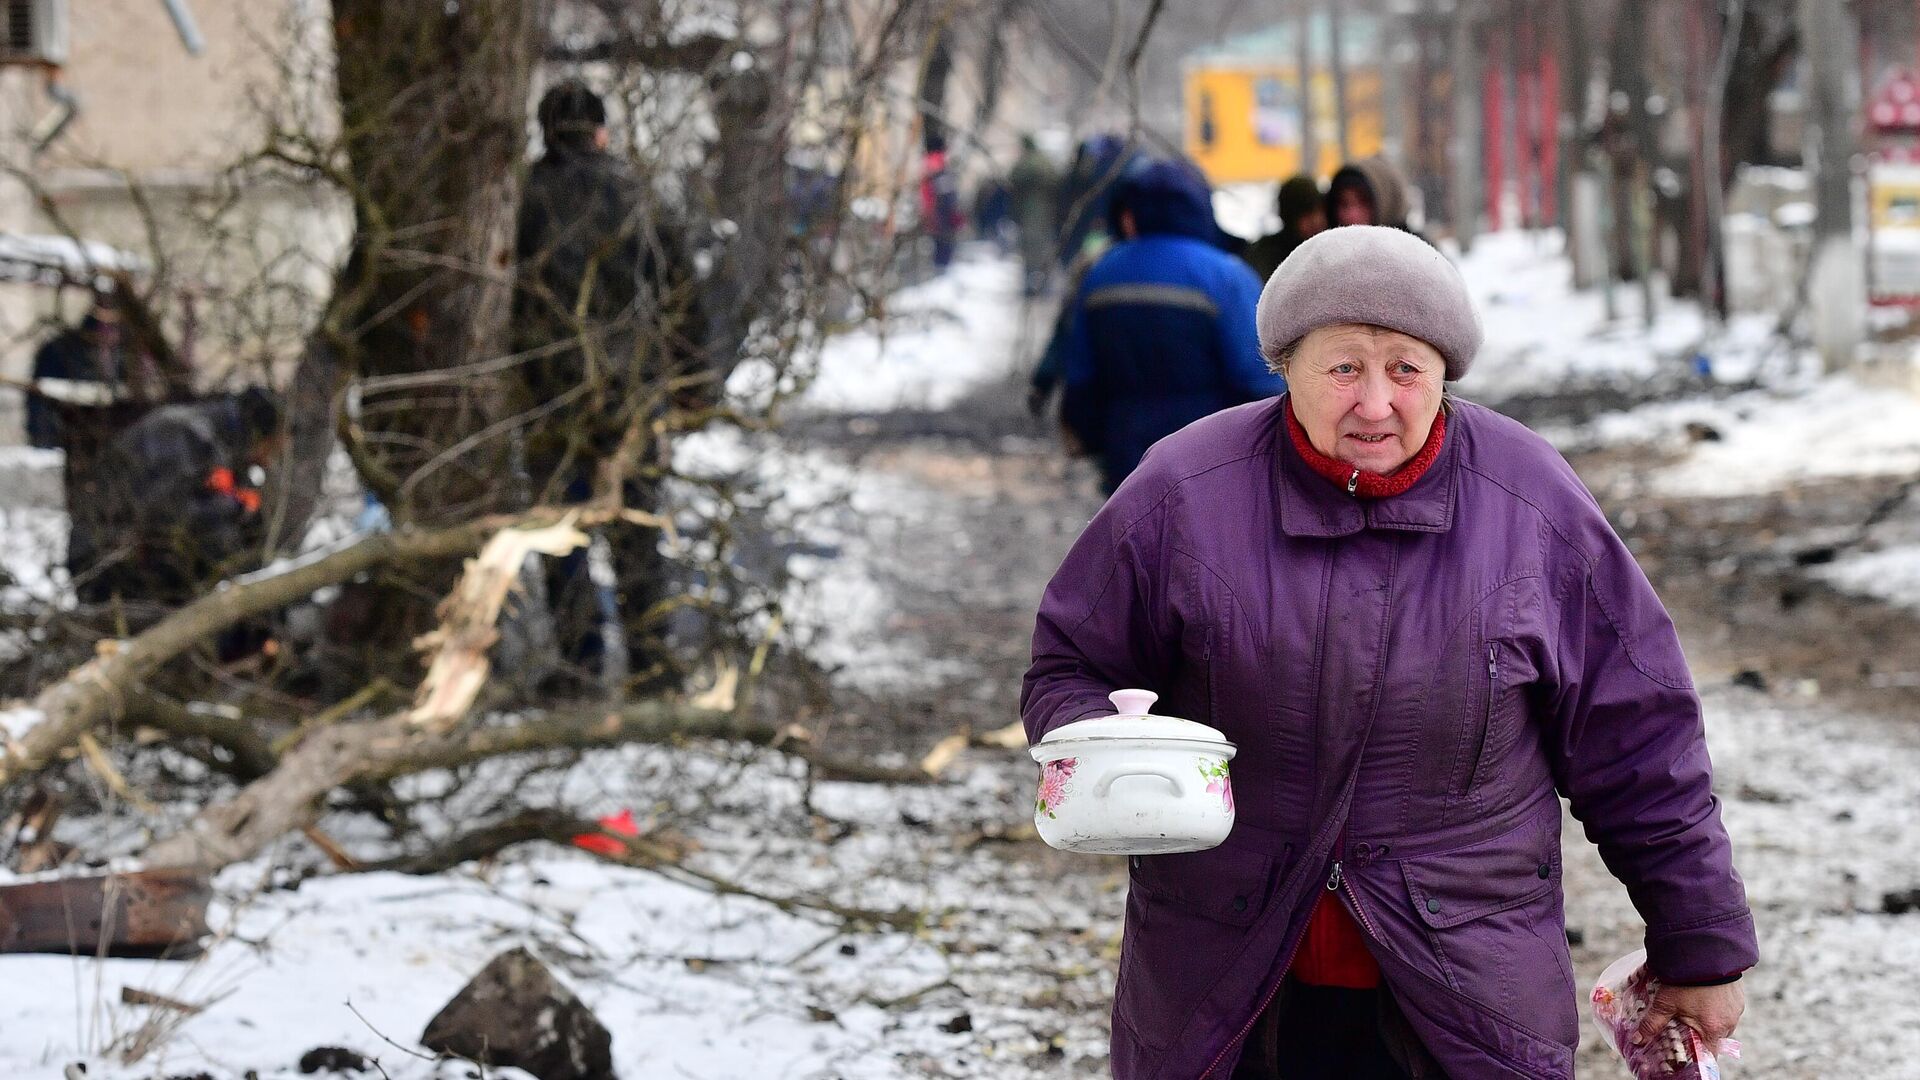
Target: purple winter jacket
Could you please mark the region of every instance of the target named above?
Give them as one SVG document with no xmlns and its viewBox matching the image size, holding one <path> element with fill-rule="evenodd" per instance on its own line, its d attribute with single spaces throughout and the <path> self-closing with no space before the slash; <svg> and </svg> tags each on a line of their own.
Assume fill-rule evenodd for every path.
<svg viewBox="0 0 1920 1080">
<path fill-rule="evenodd" d="M 1285 973 L 1319 892 L 1335 882 L 1409 1022 L 1452 1080 L 1571 1078 L 1580 1017 L 1563 925 L 1559 796 L 1563 794 L 1644 918 L 1651 968 L 1673 982 L 1708 982 L 1757 962 L 1755 930 L 1712 789 L 1701 712 L 1672 623 L 1641 570 L 1563 458 L 1526 428 L 1483 407 L 1455 401 L 1439 458 L 1405 494 L 1358 501 L 1307 468 L 1286 435 L 1282 398 L 1218 412 L 1160 441 L 1087 527 L 1045 590 L 1021 707 L 1030 739 L 1073 720 L 1110 713 L 1109 690 L 1138 686 L 1160 692 L 1158 711 L 1215 725 L 1239 747 L 1231 769 L 1238 819 L 1226 843 L 1209 851 L 1133 858 L 1113 1021 L 1114 1077 L 1226 1080 L 1249 1028 Z"/>
</svg>

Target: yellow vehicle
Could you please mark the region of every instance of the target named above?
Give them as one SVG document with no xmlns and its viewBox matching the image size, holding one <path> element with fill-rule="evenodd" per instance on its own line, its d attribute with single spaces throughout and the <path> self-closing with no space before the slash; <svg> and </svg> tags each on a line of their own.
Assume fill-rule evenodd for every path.
<svg viewBox="0 0 1920 1080">
<path fill-rule="evenodd" d="M 1245 35 L 1189 55 L 1183 64 L 1186 107 L 1185 150 L 1214 184 L 1283 180 L 1301 171 L 1303 116 L 1297 41 L 1298 23 L 1289 23 Z M 1341 20 L 1341 50 L 1345 72 L 1350 157 L 1359 158 L 1379 153 L 1382 145 L 1381 79 L 1377 62 L 1377 24 L 1369 17 L 1350 13 Z M 1324 13 L 1311 20 L 1306 118 L 1311 119 L 1318 149 L 1312 171 L 1324 179 L 1342 164 L 1334 81 L 1331 68 L 1331 25 Z"/>
</svg>

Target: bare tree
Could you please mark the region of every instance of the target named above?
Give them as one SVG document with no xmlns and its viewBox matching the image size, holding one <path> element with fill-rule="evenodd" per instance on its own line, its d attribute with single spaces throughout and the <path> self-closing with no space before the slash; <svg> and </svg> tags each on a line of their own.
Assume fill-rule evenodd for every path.
<svg viewBox="0 0 1920 1080">
<path fill-rule="evenodd" d="M 982 24 L 1014 5 L 971 0 L 874 6 L 831 0 L 773 0 L 739 5 L 734 20 L 686 26 L 666 3 L 518 0 L 422 6 L 338 0 L 324 37 L 320 87 L 331 110 L 268 103 L 275 119 L 266 147 L 230 172 L 235 184 L 263 176 L 338 194 L 353 225 L 321 307 L 310 310 L 292 386 L 297 450 L 274 495 L 275 555 L 295 550 L 329 483 L 372 491 L 393 515 L 393 530 L 357 534 L 208 588 L 199 599 L 142 623 L 76 625 L 68 675 L 24 685 L 27 713 L 0 742 L 0 801 L 65 776 L 71 750 L 97 743 L 127 767 L 117 782 L 161 786 L 198 810 L 153 856 L 157 861 L 210 866 L 241 856 L 340 803 L 378 812 L 399 835 L 408 830 L 406 804 L 386 783 L 421 770 L 450 770 L 456 788 L 483 763 L 506 757 L 531 773 L 586 748 L 683 736 L 777 747 L 828 771 L 863 779 L 924 780 L 927 772 L 844 762 L 781 723 L 754 682 L 777 670 L 806 687 L 806 659 L 780 629 L 780 581 L 748 582 L 734 562 L 731 481 L 677 475 L 672 445 L 682 434 L 712 423 L 769 428 L 784 397 L 800 389 L 827 331 L 889 285 L 897 240 L 878 217 L 853 215 L 856 199 L 890 206 L 909 179 L 882 166 L 927 103 L 901 90 L 944 26 L 961 52 L 996 38 Z M 699 606 L 708 626 L 676 659 L 712 678 L 697 696 L 669 677 L 639 694 L 616 723 L 594 709 L 563 718 L 487 709 L 528 703 L 487 682 L 498 617 L 527 557 L 576 550 L 589 530 L 663 530 L 675 510 L 702 538 L 677 549 L 704 587 L 661 598 L 662 608 Z M 515 230 L 537 87 L 567 77 L 589 79 L 611 104 L 616 151 L 636 178 L 634 214 L 617 232 L 646 244 L 668 223 L 698 264 L 610 326 L 585 317 L 528 335 L 513 302 L 530 291 Z M 617 445 L 599 448 L 593 496 L 553 506 L 513 479 L 518 447 L 551 408 L 517 395 L 516 379 L 564 351 L 626 368 L 627 379 L 603 412 L 616 418 Z M 301 605 L 320 611 L 322 643 L 346 642 L 324 667 L 299 648 L 218 667 L 205 644 L 232 626 Z M 810 161 L 836 179 L 819 206 L 789 198 L 796 159 Z M 1160 7 L 1155 2 L 1115 71 L 1131 93 Z M 775 386 L 771 398 L 722 394 L 729 372 L 748 361 Z M 174 787 L 166 778 L 181 756 L 198 759 L 226 781 Z M 701 344 L 699 370 L 655 362 L 692 338 Z M 344 447 L 351 475 L 327 464 L 332 447 Z M 491 805 L 508 818 L 519 811 L 509 790 Z M 591 310 L 585 294 L 561 314 Z M 489 832 L 506 844 L 526 829 Z M 977 137 L 947 116 L 957 139 Z"/>
</svg>

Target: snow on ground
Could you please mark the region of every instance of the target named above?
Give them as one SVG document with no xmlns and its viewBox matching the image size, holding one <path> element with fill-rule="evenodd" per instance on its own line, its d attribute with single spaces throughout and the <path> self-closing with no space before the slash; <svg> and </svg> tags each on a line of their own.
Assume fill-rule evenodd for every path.
<svg viewBox="0 0 1920 1080">
<path fill-rule="evenodd" d="M 793 580 L 781 603 L 787 622 L 838 682 L 870 691 L 935 684 L 956 674 L 956 669 L 895 632 L 889 622 L 896 609 L 888 582 L 921 572 L 897 540 L 902 525 L 941 495 L 905 476 L 852 468 L 827 451 L 790 447 L 777 435 L 747 435 L 732 429 L 708 429 L 675 443 L 675 471 L 709 481 L 727 477 L 762 494 L 768 521 L 791 538 L 781 569 Z M 974 246 L 943 275 L 891 295 L 885 319 L 830 338 L 803 379 L 788 375 L 782 386 L 797 393 L 797 409 L 831 413 L 944 409 L 980 388 L 1019 377 L 1039 350 L 1053 304 L 1024 302 L 1018 262 Z M 775 373 L 765 364 L 750 362 L 735 370 L 728 393 L 746 402 L 762 398 Z M 712 499 L 692 498 L 696 513 L 713 513 Z"/>
<path fill-rule="evenodd" d="M 1040 1077 L 1104 1055 L 1103 1013 L 1048 1005 L 1066 987 L 1098 999 L 1112 990 L 1097 951 L 1115 932 L 1117 878 L 1061 885 L 963 835 L 968 828 L 1001 828 L 1029 813 L 1026 770 L 975 764 L 942 788 L 899 789 L 825 783 L 811 789 L 811 805 L 842 837 L 830 846 L 813 839 L 805 786 L 789 766 L 763 755 L 732 761 L 686 752 L 633 748 L 590 755 L 568 778 L 600 793 L 601 806 L 670 803 L 702 813 L 695 864 L 779 897 L 825 895 L 842 905 L 926 913 L 918 930 L 847 930 L 834 916 L 712 890 L 565 849 L 525 849 L 494 866 L 420 878 L 375 873 L 314 879 L 293 890 L 268 888 L 270 857 L 230 869 L 218 879 L 217 936 L 205 956 L 185 962 L 6 956 L 0 995 L 9 1037 L 0 1040 L 0 1076 L 55 1080 L 69 1061 L 87 1060 L 92 1077 L 169 1076 L 204 1069 L 223 1077 L 289 1078 L 306 1049 L 338 1044 L 376 1056 L 396 1080 L 469 1075 L 409 1057 L 381 1037 L 411 1046 L 431 1016 L 494 955 L 524 944 L 569 984 L 612 1031 L 615 1066 L 622 1077 L 743 1078 Z M 130 1067 L 113 1059 L 137 1038 L 148 1010 L 118 1003 L 123 985 L 210 1006 L 178 1024 L 149 1055 Z"/>
<path fill-rule="evenodd" d="M 1663 288 L 1656 288 L 1654 325 L 1649 329 L 1642 319 L 1641 293 L 1637 287 L 1615 286 L 1616 318 L 1607 320 L 1603 294 L 1597 290 L 1575 292 L 1558 230 L 1536 232 L 1509 231 L 1479 236 L 1459 265 L 1485 322 L 1485 345 L 1471 372 L 1457 385 L 1466 397 L 1493 399 L 1526 393 L 1554 391 L 1575 385 L 1649 378 L 1694 370 L 1702 355 L 1713 379 L 1733 381 L 1749 378 L 1769 364 L 1786 365 L 1790 358 L 1775 353 L 1767 317 L 1742 316 L 1712 334 L 1697 304 L 1667 298 Z"/>
<path fill-rule="evenodd" d="M 64 460 L 64 455 L 60 450 L 40 448 L 22 445 L 0 446 L 0 469 L 22 468 L 58 470 Z"/>
<path fill-rule="evenodd" d="M 1464 396 L 1493 402 L 1520 394 L 1576 391 L 1583 387 L 1692 386 L 1692 393 L 1598 416 L 1585 424 L 1543 426 L 1540 432 L 1565 451 L 1648 444 L 1673 458 L 1640 478 L 1650 492 L 1667 496 L 1740 497 L 1817 481 L 1907 475 L 1920 470 L 1920 397 L 1845 374 L 1821 375 L 1812 357 L 1783 344 L 1772 334 L 1772 316 L 1741 315 L 1722 328 L 1710 330 L 1696 305 L 1660 296 L 1656 322 L 1650 330 L 1640 322 L 1638 288 L 1617 288 L 1621 316 L 1608 322 L 1598 292 L 1573 292 L 1558 233 L 1509 232 L 1480 237 L 1461 266 L 1470 291 L 1482 306 L 1487 342 L 1469 375 L 1457 384 Z"/>
<path fill-rule="evenodd" d="M 1256 240 L 1280 228 L 1276 202 L 1279 185 L 1273 182 L 1250 182 L 1221 185 L 1214 190 L 1212 200 L 1216 220 L 1223 229 L 1246 240 Z"/>
<path fill-rule="evenodd" d="M 1806 482 L 1843 478 L 1909 475 L 1920 470 L 1920 398 L 1839 375 L 1721 397 L 1688 397 L 1605 415 L 1580 428 L 1543 431 L 1563 449 L 1650 444 L 1680 455 L 1677 460 L 1645 477 L 1648 488 L 1661 495 L 1729 497 L 1758 494 Z"/>
<path fill-rule="evenodd" d="M 1920 544 L 1902 544 L 1875 551 L 1846 556 L 1828 565 L 1814 568 L 1813 575 L 1845 592 L 1878 599 L 1920 611 Z"/>
<path fill-rule="evenodd" d="M 978 386 L 1009 376 L 1026 353 L 1038 354 L 1037 344 L 1024 337 L 1019 263 L 969 247 L 945 274 L 890 295 L 883 320 L 829 338 L 814 365 L 802 364 L 778 381 L 784 390 L 802 389 L 801 408 L 824 412 L 877 412 L 913 408 L 944 409 Z M 765 362 L 751 361 L 738 366 L 728 382 L 729 393 L 744 400 L 762 400 L 776 373 Z"/>
<path fill-rule="evenodd" d="M 26 604 L 42 604 L 56 601 L 65 594 L 64 571 L 56 573 L 64 564 L 67 535 L 67 517 L 64 511 L 36 506 L 0 505 L 0 609 L 11 609 Z"/>
<path fill-rule="evenodd" d="M 37 709 L 25 707 L 0 709 L 0 747 L 4 747 L 8 741 L 18 741 L 45 719 L 44 713 Z"/>
<path fill-rule="evenodd" d="M 896 608 L 887 582 L 917 572 L 897 538 L 904 521 L 926 517 L 939 494 L 905 476 L 853 468 L 825 450 L 787 447 L 778 436 L 716 427 L 684 438 L 675 443 L 675 470 L 681 476 L 726 486 L 758 507 L 766 533 L 783 539 L 780 551 L 765 553 L 761 570 L 772 578 L 790 578 L 780 602 L 786 624 L 815 660 L 838 681 L 870 691 L 932 684 L 954 673 L 952 666 L 929 656 L 889 627 Z M 725 513 L 716 500 L 695 488 L 683 494 L 696 518 Z M 696 542 L 678 547 L 681 558 L 709 554 Z"/>
<path fill-rule="evenodd" d="M 1920 746 L 1907 726 L 1832 711 L 1811 700 L 1775 700 L 1750 691 L 1719 687 L 1703 694 L 1717 790 L 1758 927 L 1763 961 L 1745 981 L 1749 1011 L 1742 1025 L 1743 1061 L 1733 1075 L 1815 1077 L 1920 1077 L 1920 1029 L 1912 1025 L 1912 973 L 1920 962 L 1920 922 L 1881 913 L 1883 893 L 1914 887 L 1920 874 Z M 1583 929 L 1593 958 L 1577 972 L 1588 987 L 1607 961 L 1639 945 L 1642 928 L 1622 889 L 1608 877 L 1596 854 L 1571 824 L 1564 841 L 1569 851 L 1569 879 L 1587 883 L 1569 894 L 1569 924 Z M 1589 1028 L 1583 1066 L 1598 1063 L 1597 1032 Z"/>
<path fill-rule="evenodd" d="M 53 1080 L 76 1058 L 111 1080 L 207 1071 L 289 1078 L 302 1051 L 333 1042 L 377 1055 L 396 1079 L 463 1076 L 396 1051 L 380 1035 L 411 1045 L 430 1015 L 495 953 L 526 943 L 612 1027 L 621 1075 L 702 1077 L 1087 1076 L 1101 1074 L 1122 881 L 1116 864 L 1021 858 L 982 838 L 1026 818 L 1032 765 L 1017 755 L 972 757 L 956 783 L 926 790 L 801 783 L 774 761 L 632 748 L 589 755 L 548 796 L 582 798 L 597 812 L 626 806 L 679 823 L 701 846 L 689 864 L 781 896 L 824 894 L 837 903 L 929 912 L 920 932 L 846 931 L 819 913 L 726 896 L 569 850 L 526 848 L 492 865 L 421 878 L 375 875 L 312 879 L 296 889 L 263 889 L 273 856 L 234 868 L 220 878 L 219 936 L 204 959 L 186 963 L 7 956 L 0 971 L 0 1075 Z M 1718 688 L 1705 696 L 1726 816 L 1761 924 L 1766 963 L 1751 976 L 1747 1068 L 1755 1074 L 1892 1076 L 1920 1055 L 1905 976 L 1920 966 L 1920 939 L 1910 920 L 1877 914 L 1879 892 L 1920 882 L 1920 745 L 1880 722 Z M 1920 469 L 1920 405 L 1844 378 L 1811 379 L 1761 346 L 1749 321 L 1707 345 L 1717 379 L 1759 378 L 1762 389 L 1728 394 L 1702 379 L 1700 396 L 1619 413 L 1554 436 L 1570 446 L 1656 442 L 1679 459 L 1650 478 L 1668 491 L 1735 496 L 1812 479 Z M 904 476 L 877 474 L 770 436 L 711 431 L 681 442 L 676 464 L 693 476 L 739 480 L 796 542 L 768 556 L 803 580 L 783 602 L 846 680 L 873 687 L 929 667 L 889 629 L 889 577 L 915 571 L 889 533 L 940 496 Z M 1650 337 L 1631 316 L 1605 327 L 1597 297 L 1571 294 L 1554 239 L 1500 234 L 1479 241 L 1464 268 L 1488 320 L 1489 347 L 1462 391 L 1491 398 L 1685 369 L 1706 328 L 1692 308 L 1667 302 Z M 801 407 L 834 411 L 939 408 L 1017 369 L 1021 306 L 1012 263 L 972 259 L 889 305 L 905 321 L 831 342 Z M 1590 891 L 1568 905 L 1602 963 L 1637 943 L 1638 920 L 1574 832 L 1570 875 Z M 112 1059 L 148 1013 L 118 1002 L 126 984 L 210 1004 L 133 1066 Z M 1840 588 L 1920 594 L 1920 550 L 1888 549 L 1821 569 Z"/>
<path fill-rule="evenodd" d="M 564 849 L 524 849 L 494 865 L 421 878 L 382 874 L 311 879 L 295 890 L 265 888 L 271 857 L 223 873 L 211 951 L 192 962 L 5 957 L 0 1012 L 31 1038 L 0 1040 L 0 1075 L 54 1080 L 68 1061 L 87 1060 L 91 1076 L 128 1080 L 208 1069 L 223 1080 L 255 1069 L 263 1080 L 292 1080 L 294 1060 L 311 1046 L 342 1045 L 376 1055 L 398 1080 L 461 1077 L 391 1048 L 381 1036 L 409 1045 L 439 1006 L 496 953 L 524 944 L 558 973 L 612 1029 L 621 1076 L 854 1078 L 934 1075 L 980 1079 L 1103 1075 L 1105 1009 L 1122 900 L 1118 860 L 1031 861 L 978 838 L 1027 816 L 1032 767 L 1015 755 L 970 758 L 952 784 L 927 789 L 803 783 L 775 758 L 633 748 L 594 754 L 541 794 L 581 799 L 595 812 L 625 805 L 685 826 L 699 847 L 690 864 L 780 897 L 822 897 L 836 904 L 925 913 L 921 930 L 846 930 L 827 915 L 708 890 Z M 1724 810 L 1761 930 L 1764 964 L 1749 975 L 1745 1067 L 1757 1076 L 1904 1076 L 1896 1063 L 1920 1060 L 1920 1031 L 1905 1022 L 1920 942 L 1911 918 L 1880 914 L 1880 895 L 1920 880 L 1920 748 L 1909 731 L 1877 720 L 1721 686 L 1703 695 Z M 1639 944 L 1639 919 L 1576 829 L 1569 829 L 1569 921 L 1587 935 L 1578 973 L 1588 983 L 1610 958 Z M 111 1055 L 137 1037 L 147 1010 L 117 1003 L 123 985 L 211 1006 L 173 1029 L 140 1063 L 118 1066 Z M 1595 1033 L 1588 1029 L 1582 1066 L 1601 1076 Z"/>
</svg>

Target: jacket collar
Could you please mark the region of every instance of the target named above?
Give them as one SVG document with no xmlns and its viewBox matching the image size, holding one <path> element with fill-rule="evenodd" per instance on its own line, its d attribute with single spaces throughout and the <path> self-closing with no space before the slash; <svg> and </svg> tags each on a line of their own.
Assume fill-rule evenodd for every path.
<svg viewBox="0 0 1920 1080">
<path fill-rule="evenodd" d="M 1359 499 L 1345 493 L 1316 472 L 1304 461 L 1286 433 L 1284 397 L 1273 412 L 1278 466 L 1275 470 L 1276 507 L 1282 532 L 1296 538 L 1330 538 L 1348 536 L 1368 528 L 1436 533 L 1449 531 L 1454 520 L 1459 445 L 1467 438 L 1462 410 L 1455 410 L 1449 418 L 1448 434 L 1435 461 L 1411 488 L 1399 495 L 1378 499 Z"/>
</svg>

